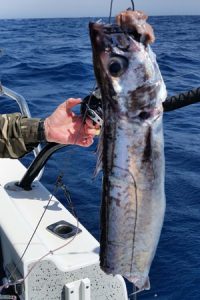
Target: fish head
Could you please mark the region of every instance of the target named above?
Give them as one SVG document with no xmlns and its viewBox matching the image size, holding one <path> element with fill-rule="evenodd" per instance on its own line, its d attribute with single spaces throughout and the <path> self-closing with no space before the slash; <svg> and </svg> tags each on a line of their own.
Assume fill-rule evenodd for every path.
<svg viewBox="0 0 200 300">
<path fill-rule="evenodd" d="M 94 70 L 98 85 L 102 95 L 103 109 L 105 112 L 108 102 L 115 110 L 122 111 L 133 111 L 134 113 L 144 107 L 155 106 L 155 100 L 159 97 L 155 97 L 164 84 L 157 64 L 155 55 L 152 51 L 150 47 L 136 30 L 129 32 L 128 30 L 124 31 L 119 25 L 115 24 L 89 23 L 91 43 L 92 45 Z M 160 103 L 165 99 L 166 93 L 164 92 L 161 100 Z M 128 100 L 122 103 L 118 100 L 121 98 Z"/>
</svg>

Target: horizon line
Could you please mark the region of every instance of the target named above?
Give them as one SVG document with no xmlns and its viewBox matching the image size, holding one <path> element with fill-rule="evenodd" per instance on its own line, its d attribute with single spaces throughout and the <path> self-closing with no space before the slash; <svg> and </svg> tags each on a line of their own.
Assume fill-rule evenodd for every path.
<svg viewBox="0 0 200 300">
<path fill-rule="evenodd" d="M 0 20 L 18 20 L 35 19 L 72 19 L 89 18 L 108 18 L 108 16 L 80 16 L 75 17 L 75 16 L 71 17 L 67 16 L 65 17 L 56 17 L 51 16 L 47 17 L 14 17 L 1 17 L 0 15 Z M 165 15 L 162 14 L 158 15 L 150 15 L 147 17 L 168 17 L 185 16 L 200 16 L 200 14 L 163 14 Z M 112 18 L 114 18 L 113 16 Z"/>
</svg>

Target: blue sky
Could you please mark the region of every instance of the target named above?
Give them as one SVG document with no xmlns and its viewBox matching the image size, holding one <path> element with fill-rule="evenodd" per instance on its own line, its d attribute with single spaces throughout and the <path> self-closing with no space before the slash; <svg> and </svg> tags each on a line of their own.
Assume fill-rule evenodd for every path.
<svg viewBox="0 0 200 300">
<path fill-rule="evenodd" d="M 68 17 L 104 16 L 108 16 L 109 10 L 110 0 L 0 0 L 0 18 L 23 18 Z M 163 15 L 186 14 L 200 14 L 200 0 L 135 0 L 135 5 L 137 9 L 143 10 L 149 15 Z M 127 0 L 113 0 L 113 14 L 114 14 L 129 7 L 131 2 Z"/>
</svg>

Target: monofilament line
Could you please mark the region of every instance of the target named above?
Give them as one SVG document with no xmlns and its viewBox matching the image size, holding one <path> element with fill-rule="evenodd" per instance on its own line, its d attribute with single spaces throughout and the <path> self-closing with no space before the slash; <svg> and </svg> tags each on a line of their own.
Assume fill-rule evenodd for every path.
<svg viewBox="0 0 200 300">
<path fill-rule="evenodd" d="M 111 0 L 110 5 L 110 10 L 109 17 L 109 21 L 107 22 L 111 23 L 112 9 L 113 4 L 113 0 Z"/>
</svg>

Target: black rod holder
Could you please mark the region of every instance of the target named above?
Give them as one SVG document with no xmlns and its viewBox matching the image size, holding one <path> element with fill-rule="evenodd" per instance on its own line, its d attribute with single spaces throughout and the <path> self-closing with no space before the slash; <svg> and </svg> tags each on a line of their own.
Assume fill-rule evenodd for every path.
<svg viewBox="0 0 200 300">
<path fill-rule="evenodd" d="M 25 190 L 29 190 L 33 189 L 31 187 L 32 183 L 39 173 L 46 163 L 53 153 L 62 148 L 65 147 L 70 146 L 68 145 L 63 145 L 55 143 L 48 143 L 41 151 L 31 164 L 27 170 L 21 181 L 17 183 L 17 187 L 18 186 Z"/>
</svg>

